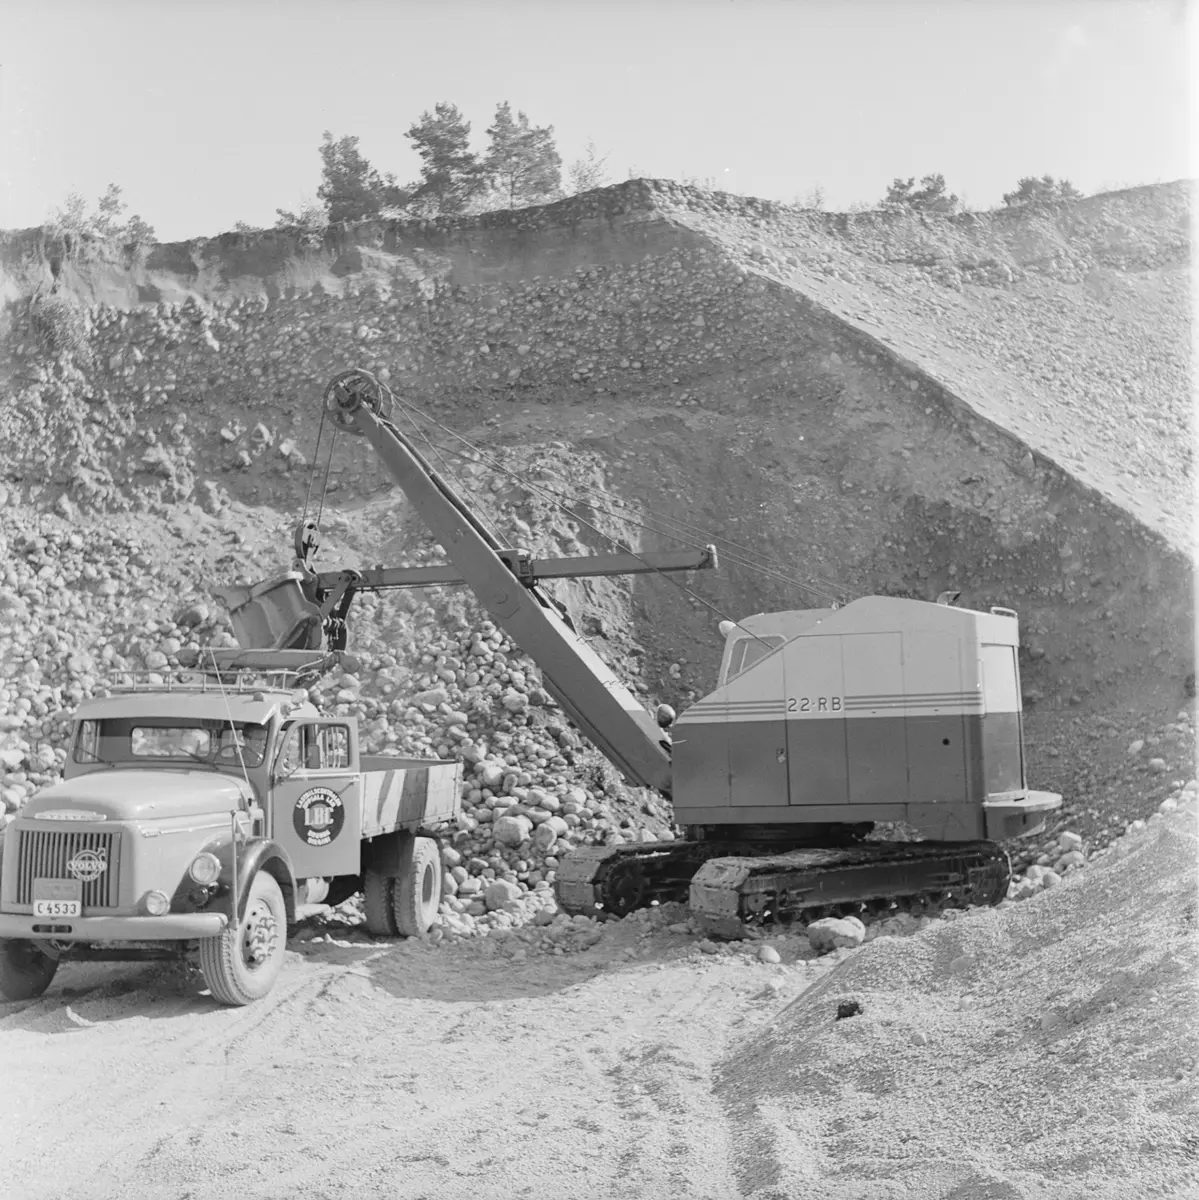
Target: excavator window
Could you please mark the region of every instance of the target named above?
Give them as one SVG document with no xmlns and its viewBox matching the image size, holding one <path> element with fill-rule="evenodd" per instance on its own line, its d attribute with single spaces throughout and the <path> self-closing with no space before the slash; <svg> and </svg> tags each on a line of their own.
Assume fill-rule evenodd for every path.
<svg viewBox="0 0 1199 1200">
<path fill-rule="evenodd" d="M 739 639 L 734 645 L 730 657 L 726 680 L 730 679 L 746 670 L 783 643 L 785 638 L 772 635 L 763 637 L 747 637 Z"/>
</svg>

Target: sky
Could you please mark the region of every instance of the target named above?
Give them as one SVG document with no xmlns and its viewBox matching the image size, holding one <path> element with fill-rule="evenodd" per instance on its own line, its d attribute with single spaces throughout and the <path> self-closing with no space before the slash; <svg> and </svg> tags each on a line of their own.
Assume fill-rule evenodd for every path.
<svg viewBox="0 0 1199 1200">
<path fill-rule="evenodd" d="M 881 199 L 892 179 L 938 172 L 970 208 L 990 208 L 1026 174 L 1066 177 L 1085 193 L 1194 176 L 1192 129 L 1199 0 L 183 0 L 0 0 L 0 230 L 37 226 L 75 190 L 93 202 L 112 181 L 163 242 L 218 235 L 240 220 L 263 226 L 317 193 L 322 131 L 355 136 L 372 165 L 406 182 L 417 178 L 420 163 L 403 132 L 438 101 L 455 102 L 472 123 L 472 143 L 481 151 L 497 104 L 506 100 L 536 125 L 552 125 L 564 166 L 581 156 L 590 139 L 606 157 L 611 182 L 642 176 L 711 182 L 727 191 L 789 202 L 822 188 L 829 210 Z"/>
</svg>

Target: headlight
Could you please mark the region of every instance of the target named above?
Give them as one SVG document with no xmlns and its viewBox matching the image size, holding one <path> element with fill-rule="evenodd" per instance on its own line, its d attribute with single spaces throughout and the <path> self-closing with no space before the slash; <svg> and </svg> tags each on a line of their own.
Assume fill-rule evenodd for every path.
<svg viewBox="0 0 1199 1200">
<path fill-rule="evenodd" d="M 220 873 L 220 863 L 216 856 L 209 852 L 203 852 L 194 859 L 189 868 L 189 874 L 193 881 L 199 884 L 210 884 L 216 882 Z"/>
<path fill-rule="evenodd" d="M 170 899 L 166 894 L 160 891 L 154 890 L 147 893 L 142 901 L 147 913 L 153 916 L 167 915 L 170 908 Z"/>
</svg>

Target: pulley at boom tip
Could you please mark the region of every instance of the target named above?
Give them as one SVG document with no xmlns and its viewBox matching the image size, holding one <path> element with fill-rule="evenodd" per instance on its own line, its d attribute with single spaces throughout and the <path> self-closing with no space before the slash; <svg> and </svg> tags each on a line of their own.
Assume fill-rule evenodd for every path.
<svg viewBox="0 0 1199 1200">
<path fill-rule="evenodd" d="M 323 396 L 324 407 L 339 430 L 357 436 L 362 436 L 363 432 L 353 419 L 353 413 L 363 406 L 384 419 L 390 419 L 392 407 L 391 390 L 370 372 L 360 368 L 351 368 L 334 376 L 326 387 Z"/>
</svg>

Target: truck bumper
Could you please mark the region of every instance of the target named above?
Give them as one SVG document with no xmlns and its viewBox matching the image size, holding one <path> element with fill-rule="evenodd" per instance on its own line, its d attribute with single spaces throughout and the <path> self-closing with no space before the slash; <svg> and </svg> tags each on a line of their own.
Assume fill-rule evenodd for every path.
<svg viewBox="0 0 1199 1200">
<path fill-rule="evenodd" d="M 1034 834 L 1043 830 L 1048 813 L 1060 809 L 1062 805 L 1062 796 L 1051 792 L 1029 790 L 1022 796 L 984 802 L 985 836 L 988 840 L 997 841 Z"/>
<path fill-rule="evenodd" d="M 26 939 L 47 938 L 65 942 L 122 941 L 167 941 L 202 939 L 220 934 L 228 923 L 227 915 L 218 913 L 170 914 L 159 917 L 143 916 L 101 916 L 51 919 L 26 915 L 0 913 L 0 938 L 17 938 Z"/>
</svg>

